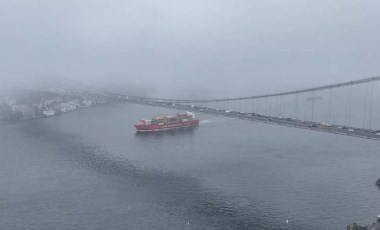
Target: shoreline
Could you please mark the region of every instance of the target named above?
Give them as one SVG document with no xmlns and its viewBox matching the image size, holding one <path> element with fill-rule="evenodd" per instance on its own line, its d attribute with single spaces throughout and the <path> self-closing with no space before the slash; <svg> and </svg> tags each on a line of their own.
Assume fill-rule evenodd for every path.
<svg viewBox="0 0 380 230">
<path fill-rule="evenodd" d="M 24 119 L 19 120 L 11 121 L 0 120 L 0 126 L 10 125 L 35 120 L 43 119 L 48 118 L 61 116 L 67 114 L 80 110 L 88 109 L 102 106 L 114 103 L 121 102 L 119 101 L 116 101 L 112 102 L 108 102 L 103 104 L 99 104 L 92 106 L 84 107 L 80 107 L 70 111 L 58 113 L 51 116 L 40 116 Z"/>
</svg>

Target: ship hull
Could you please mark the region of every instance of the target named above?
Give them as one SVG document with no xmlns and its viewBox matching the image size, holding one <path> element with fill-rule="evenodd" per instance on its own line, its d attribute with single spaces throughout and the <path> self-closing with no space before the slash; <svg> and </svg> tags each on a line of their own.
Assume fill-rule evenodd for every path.
<svg viewBox="0 0 380 230">
<path fill-rule="evenodd" d="M 139 132 L 154 132 L 170 130 L 185 128 L 195 127 L 199 126 L 199 120 L 190 120 L 192 121 L 173 123 L 169 124 L 165 124 L 159 125 L 161 124 L 140 125 L 135 125 L 136 131 Z"/>
</svg>

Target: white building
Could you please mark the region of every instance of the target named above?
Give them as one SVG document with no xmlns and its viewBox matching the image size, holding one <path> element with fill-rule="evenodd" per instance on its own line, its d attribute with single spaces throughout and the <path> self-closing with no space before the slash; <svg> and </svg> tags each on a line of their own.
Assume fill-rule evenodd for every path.
<svg viewBox="0 0 380 230">
<path fill-rule="evenodd" d="M 83 100 L 82 104 L 86 107 L 88 107 L 92 106 L 92 101 L 88 100 Z"/>
<path fill-rule="evenodd" d="M 42 113 L 46 116 L 51 116 L 55 115 L 55 113 L 53 109 L 45 109 L 45 111 L 44 109 Z"/>
</svg>

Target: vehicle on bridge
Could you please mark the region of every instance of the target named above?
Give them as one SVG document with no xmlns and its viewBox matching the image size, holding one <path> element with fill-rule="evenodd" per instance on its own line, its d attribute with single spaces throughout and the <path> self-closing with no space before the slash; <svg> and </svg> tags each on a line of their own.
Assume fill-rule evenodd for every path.
<svg viewBox="0 0 380 230">
<path fill-rule="evenodd" d="M 140 120 L 134 125 L 138 133 L 139 132 L 151 132 L 169 130 L 182 128 L 186 128 L 195 127 L 199 126 L 199 120 L 195 115 L 193 112 L 186 112 L 185 114 L 163 115 L 158 115 L 154 116 L 151 120 L 146 119 L 142 119 Z"/>
</svg>

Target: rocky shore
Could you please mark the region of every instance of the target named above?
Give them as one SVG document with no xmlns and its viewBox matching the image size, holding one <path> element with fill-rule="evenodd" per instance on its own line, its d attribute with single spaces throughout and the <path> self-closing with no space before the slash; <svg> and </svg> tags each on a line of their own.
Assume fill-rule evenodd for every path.
<svg viewBox="0 0 380 230">
<path fill-rule="evenodd" d="M 355 223 L 353 223 L 347 226 L 347 230 L 368 230 L 370 229 L 366 226 L 364 227 L 359 225 Z"/>
<path fill-rule="evenodd" d="M 380 215 L 378 216 L 377 217 L 377 222 L 366 226 L 361 226 L 355 223 L 353 223 L 347 226 L 347 230 L 380 230 Z"/>
</svg>

